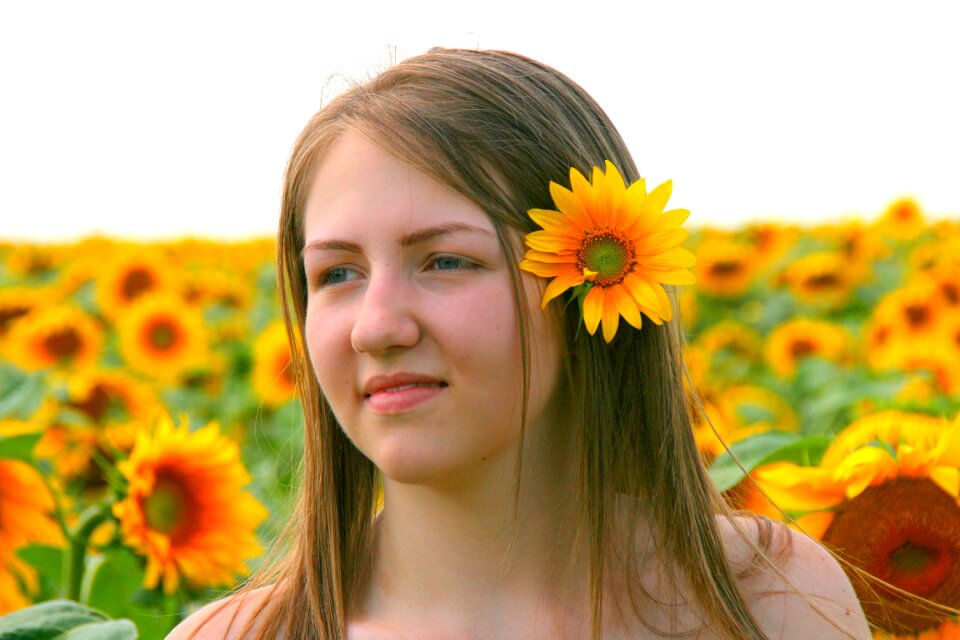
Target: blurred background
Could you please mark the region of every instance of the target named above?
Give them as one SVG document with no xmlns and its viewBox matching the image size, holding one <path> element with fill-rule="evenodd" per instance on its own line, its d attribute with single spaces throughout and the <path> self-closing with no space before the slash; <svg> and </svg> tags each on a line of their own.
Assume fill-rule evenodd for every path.
<svg viewBox="0 0 960 640">
<path fill-rule="evenodd" d="M 812 2 L 640 2 L 581 6 L 493 1 L 482 4 L 277 2 L 44 2 L 0 4 L 0 423 L 0 631 L 47 634 L 84 622 L 97 637 L 160 639 L 185 616 L 234 587 L 259 566 L 289 519 L 302 453 L 302 420 L 276 293 L 273 238 L 286 155 L 308 118 L 347 83 L 435 46 L 515 49 L 572 76 L 608 110 L 651 186 L 673 179 L 671 207 L 688 208 L 696 284 L 678 291 L 679 316 L 686 334 L 687 394 L 695 439 L 713 481 L 733 508 L 788 521 L 890 585 L 928 600 L 918 604 L 850 576 L 879 639 L 960 638 L 960 310 L 960 98 L 954 88 L 960 57 L 951 3 Z"/>
<path fill-rule="evenodd" d="M 646 177 L 655 184 L 673 178 L 676 205 L 693 210 L 693 224 L 734 225 L 753 219 L 824 220 L 856 215 L 874 218 L 894 197 L 912 195 L 934 216 L 954 215 L 960 207 L 956 151 L 960 146 L 960 97 L 953 89 L 960 53 L 950 2 L 806 2 L 799 4 L 752 2 L 622 2 L 590 7 L 560 3 L 491 1 L 480 5 L 432 2 L 372 3 L 361 8 L 347 2 L 201 2 L 131 3 L 99 0 L 80 4 L 61 1 L 3 4 L 0 10 L 2 117 L 0 121 L 0 238 L 69 239 L 93 232 L 142 239 L 190 234 L 235 239 L 274 232 L 282 171 L 292 142 L 310 115 L 343 86 L 341 76 L 359 79 L 391 62 L 436 46 L 510 49 L 535 57 L 563 71 L 586 88 L 612 116 Z"/>
</svg>

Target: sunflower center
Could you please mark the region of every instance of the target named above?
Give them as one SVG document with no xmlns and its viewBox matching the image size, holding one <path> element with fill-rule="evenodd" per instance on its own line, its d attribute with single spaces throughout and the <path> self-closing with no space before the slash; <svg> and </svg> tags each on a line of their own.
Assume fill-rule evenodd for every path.
<svg viewBox="0 0 960 640">
<path fill-rule="evenodd" d="M 30 309 L 29 307 L 12 306 L 6 308 L 0 309 L 0 335 L 3 335 L 16 319 L 28 313 Z"/>
<path fill-rule="evenodd" d="M 909 305 L 904 308 L 904 314 L 909 325 L 914 328 L 920 328 L 928 324 L 930 317 L 930 308 L 926 305 L 918 304 L 916 305 Z"/>
<path fill-rule="evenodd" d="M 76 355 L 82 345 L 82 339 L 75 329 L 68 327 L 48 334 L 43 341 L 44 350 L 55 360 L 60 361 L 71 358 Z"/>
<path fill-rule="evenodd" d="M 794 358 L 799 358 L 811 354 L 816 350 L 814 344 L 808 340 L 801 339 L 796 341 L 791 345 L 790 352 Z"/>
<path fill-rule="evenodd" d="M 821 273 L 809 277 L 806 282 L 807 287 L 813 289 L 823 289 L 836 287 L 839 283 L 839 279 L 836 273 Z"/>
<path fill-rule="evenodd" d="M 93 387 L 84 399 L 71 405 L 88 416 L 95 422 L 100 422 L 106 415 L 111 403 L 111 399 L 109 394 L 102 384 L 98 384 Z"/>
<path fill-rule="evenodd" d="M 957 306 L 960 301 L 960 285 L 950 282 L 941 282 L 939 287 L 942 294 L 947 301 L 949 306 Z"/>
<path fill-rule="evenodd" d="M 164 351 L 170 350 L 177 343 L 179 336 L 178 327 L 171 321 L 167 319 L 157 319 L 148 326 L 146 333 L 149 344 L 156 349 Z"/>
<path fill-rule="evenodd" d="M 184 524 L 187 507 L 187 495 L 180 483 L 168 478 L 160 478 L 157 482 L 152 492 L 143 502 L 143 509 L 147 525 L 152 529 L 164 534 L 171 534 Z"/>
<path fill-rule="evenodd" d="M 631 272 L 636 263 L 634 244 L 615 229 L 610 227 L 606 227 L 590 233 L 586 233 L 577 252 L 577 267 L 582 272 L 585 268 L 595 272 L 594 284 L 605 287 L 613 286 L 620 283 L 627 274 Z"/>
<path fill-rule="evenodd" d="M 843 550 L 854 564 L 896 587 L 951 607 L 960 606 L 960 508 L 952 497 L 927 478 L 899 477 L 879 485 L 870 487 L 858 496 L 839 505 L 834 519 L 822 540 L 834 548 Z M 922 606 L 904 599 L 892 591 L 854 579 L 854 584 L 868 618 L 886 631 L 893 633 L 915 633 L 937 626 L 941 621 Z"/>
<path fill-rule="evenodd" d="M 743 267 L 743 262 L 732 260 L 727 260 L 725 261 L 718 261 L 714 263 L 711 266 L 710 270 L 713 275 L 720 276 L 729 276 L 734 275 L 742 271 Z"/>
<path fill-rule="evenodd" d="M 153 288 L 155 283 L 153 275 L 149 270 L 142 268 L 133 268 L 127 272 L 121 283 L 121 290 L 123 295 L 126 300 L 131 301 L 145 292 Z"/>
<path fill-rule="evenodd" d="M 278 379 L 280 380 L 281 384 L 291 389 L 295 387 L 295 380 L 294 382 L 291 360 L 289 354 L 283 354 L 277 358 L 276 365 L 276 369 L 278 372 Z"/>
</svg>

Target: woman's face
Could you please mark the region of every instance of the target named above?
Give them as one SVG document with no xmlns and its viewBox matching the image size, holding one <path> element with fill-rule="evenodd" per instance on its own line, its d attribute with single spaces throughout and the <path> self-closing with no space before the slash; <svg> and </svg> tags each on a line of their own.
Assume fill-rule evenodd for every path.
<svg viewBox="0 0 960 640">
<path fill-rule="evenodd" d="M 388 154 L 360 134 L 348 131 L 338 138 L 324 156 L 313 180 L 305 209 L 305 246 L 303 257 L 308 289 L 306 344 L 319 385 L 348 437 L 388 477 L 404 482 L 424 482 L 476 468 L 499 459 L 519 443 L 522 379 L 520 344 L 509 270 L 490 219 L 476 203 Z M 542 285 L 533 275 L 521 275 L 530 308 L 531 380 L 528 428 L 531 436 L 556 423 L 562 410 L 555 398 L 560 362 L 557 323 L 538 308 Z"/>
</svg>

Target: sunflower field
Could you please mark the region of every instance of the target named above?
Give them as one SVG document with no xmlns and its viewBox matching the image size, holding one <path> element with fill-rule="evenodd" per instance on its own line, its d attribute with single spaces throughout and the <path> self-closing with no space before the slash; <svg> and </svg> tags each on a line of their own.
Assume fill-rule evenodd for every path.
<svg viewBox="0 0 960 640">
<path fill-rule="evenodd" d="M 71 244 L 0 243 L 0 632 L 45 624 L 88 625 L 102 637 L 160 639 L 187 614 L 238 584 L 256 566 L 288 517 L 302 446 L 302 420 L 288 368 L 290 355 L 277 304 L 273 240 L 226 243 L 190 239 L 149 245 L 93 237 Z M 928 221 L 914 200 L 896 201 L 875 220 L 806 226 L 759 222 L 733 230 L 697 228 L 685 245 L 697 255 L 696 285 L 681 290 L 680 314 L 686 333 L 687 382 L 695 437 L 715 483 L 735 508 L 787 520 L 843 554 L 877 638 L 955 638 L 960 628 L 947 611 L 914 603 L 905 592 L 960 609 L 960 224 L 955 220 Z M 887 592 L 856 578 L 859 569 L 893 586 Z"/>
</svg>

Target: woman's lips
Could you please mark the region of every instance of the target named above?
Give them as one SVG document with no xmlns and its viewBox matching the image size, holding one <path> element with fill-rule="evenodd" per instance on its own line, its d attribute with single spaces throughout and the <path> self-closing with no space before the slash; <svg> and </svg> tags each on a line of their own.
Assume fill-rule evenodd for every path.
<svg viewBox="0 0 960 640">
<path fill-rule="evenodd" d="M 440 394 L 446 387 L 446 383 L 432 383 L 426 384 L 404 385 L 394 389 L 388 389 L 371 394 L 365 398 L 368 408 L 377 413 L 388 414 L 402 412 L 413 408 Z"/>
</svg>

